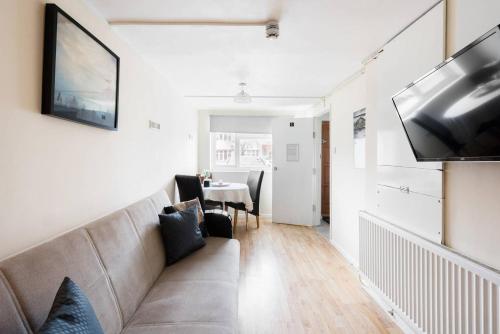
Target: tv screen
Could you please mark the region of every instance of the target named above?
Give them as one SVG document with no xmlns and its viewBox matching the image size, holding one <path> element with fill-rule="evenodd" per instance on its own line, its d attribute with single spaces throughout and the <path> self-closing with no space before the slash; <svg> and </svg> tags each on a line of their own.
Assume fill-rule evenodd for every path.
<svg viewBox="0 0 500 334">
<path fill-rule="evenodd" d="M 500 28 L 496 27 L 460 51 L 394 96 L 393 101 L 400 117 L 417 161 L 500 160 Z"/>
</svg>

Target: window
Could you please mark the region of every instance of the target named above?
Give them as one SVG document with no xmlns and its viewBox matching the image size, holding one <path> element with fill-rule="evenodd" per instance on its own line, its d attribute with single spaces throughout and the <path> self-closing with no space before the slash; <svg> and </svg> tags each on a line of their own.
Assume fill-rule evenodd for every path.
<svg viewBox="0 0 500 334">
<path fill-rule="evenodd" d="M 216 133 L 214 143 L 215 141 L 215 157 L 214 161 L 216 166 L 221 166 L 226 167 L 231 166 L 236 167 L 236 158 L 235 154 L 236 146 L 236 138 L 235 134 L 220 133 Z"/>
<path fill-rule="evenodd" d="M 251 168 L 261 169 L 270 168 L 272 164 L 272 136 L 268 134 L 251 134 L 221 133 L 211 133 L 211 151 L 212 169 L 253 169 Z"/>
</svg>

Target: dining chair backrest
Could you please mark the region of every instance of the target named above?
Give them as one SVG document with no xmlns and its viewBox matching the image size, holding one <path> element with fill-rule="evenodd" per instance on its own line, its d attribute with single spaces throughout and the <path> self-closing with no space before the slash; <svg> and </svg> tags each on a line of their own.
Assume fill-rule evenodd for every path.
<svg viewBox="0 0 500 334">
<path fill-rule="evenodd" d="M 253 201 L 253 207 L 254 207 L 252 211 L 257 214 L 259 214 L 259 210 L 260 196 L 262 181 L 263 181 L 264 171 L 250 171 L 248 176 L 247 183 L 252 201 Z"/>
<path fill-rule="evenodd" d="M 188 201 L 193 199 L 198 198 L 204 212 L 206 207 L 204 198 L 203 191 L 199 177 L 195 176 L 185 175 L 176 175 L 175 178 L 177 184 L 179 195 L 180 201 Z"/>
</svg>

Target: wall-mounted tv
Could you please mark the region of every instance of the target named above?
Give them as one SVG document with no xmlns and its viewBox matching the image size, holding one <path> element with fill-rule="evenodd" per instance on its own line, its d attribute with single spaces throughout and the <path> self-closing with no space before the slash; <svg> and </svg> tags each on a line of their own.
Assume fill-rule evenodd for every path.
<svg viewBox="0 0 500 334">
<path fill-rule="evenodd" d="M 401 120 L 414 154 L 418 161 L 493 161 L 500 160 L 500 27 L 497 26 L 414 82 L 395 95 L 393 101 Z"/>
<path fill-rule="evenodd" d="M 47 4 L 45 10 L 45 26 L 43 72 L 42 95 L 42 113 L 61 118 L 107 129 L 116 130 L 118 119 L 118 107 L 119 57 L 87 30 L 57 6 L 53 4 Z"/>
</svg>

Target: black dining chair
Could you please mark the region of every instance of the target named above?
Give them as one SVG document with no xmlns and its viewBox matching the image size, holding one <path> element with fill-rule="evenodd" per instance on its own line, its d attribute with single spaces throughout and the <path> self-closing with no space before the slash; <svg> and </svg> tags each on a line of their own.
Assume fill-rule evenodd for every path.
<svg viewBox="0 0 500 334">
<path fill-rule="evenodd" d="M 207 231 L 210 236 L 229 238 L 232 238 L 232 218 L 228 213 L 222 210 L 222 205 L 212 206 L 206 203 L 204 199 L 203 190 L 199 178 L 196 176 L 182 175 L 176 175 L 175 178 L 179 193 L 180 201 L 187 201 L 198 198 L 204 214 L 204 221 Z"/>
<path fill-rule="evenodd" d="M 222 209 L 222 204 L 218 204 L 218 203 L 214 205 L 205 201 L 202 186 L 200 180 L 197 176 L 183 175 L 176 175 L 175 178 L 177 184 L 180 200 L 181 201 L 188 201 L 193 199 L 198 198 L 202 207 L 203 212 L 209 210 Z"/>
<path fill-rule="evenodd" d="M 250 171 L 247 180 L 247 184 L 249 188 L 250 196 L 252 200 L 253 204 L 253 210 L 249 212 L 246 208 L 244 203 L 226 202 L 226 212 L 228 207 L 232 207 L 235 211 L 234 216 L 234 228 L 236 228 L 238 213 L 239 210 L 245 211 L 246 217 L 246 229 L 248 229 L 248 214 L 252 214 L 256 217 L 257 227 L 258 228 L 260 227 L 259 214 L 260 195 L 262 182 L 263 181 L 264 171 Z"/>
</svg>

